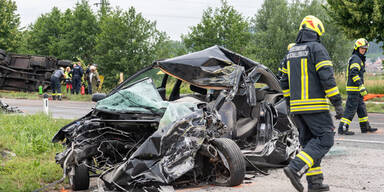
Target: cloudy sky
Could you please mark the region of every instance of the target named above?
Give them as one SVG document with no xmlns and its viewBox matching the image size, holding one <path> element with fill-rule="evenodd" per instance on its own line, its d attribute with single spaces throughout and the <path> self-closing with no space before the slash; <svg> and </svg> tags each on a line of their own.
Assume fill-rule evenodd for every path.
<svg viewBox="0 0 384 192">
<path fill-rule="evenodd" d="M 153 21 L 156 19 L 158 28 L 159 29 L 166 32 L 173 40 L 179 40 L 181 34 L 186 34 L 189 30 L 188 26 L 193 26 L 199 23 L 204 9 L 208 7 L 217 7 L 221 5 L 220 0 L 109 0 L 112 7 L 119 7 L 126 10 L 131 6 L 135 7 L 137 11 L 142 12 L 143 16 Z M 42 14 L 48 12 L 55 6 L 62 10 L 62 11 L 68 8 L 73 8 L 78 0 L 13 0 L 16 1 L 21 21 L 22 26 L 26 26 L 31 23 L 32 23 Z M 227 0 L 234 8 L 247 17 L 252 17 L 262 5 L 263 0 Z M 97 9 L 95 3 L 101 2 L 99 0 L 89 0 L 90 3 L 93 9 Z"/>
</svg>

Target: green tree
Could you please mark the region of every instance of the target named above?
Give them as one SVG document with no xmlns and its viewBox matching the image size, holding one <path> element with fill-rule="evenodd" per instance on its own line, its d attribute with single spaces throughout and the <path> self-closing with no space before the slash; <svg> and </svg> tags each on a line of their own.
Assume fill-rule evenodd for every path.
<svg viewBox="0 0 384 192">
<path fill-rule="evenodd" d="M 127 11 L 117 10 L 111 11 L 111 14 L 103 19 L 100 24 L 100 28 L 101 32 L 97 35 L 96 42 L 96 62 L 98 65 L 99 72 L 105 76 L 105 86 L 110 88 L 116 85 L 118 81 L 118 76 L 121 71 L 126 76 L 133 74 L 144 66 L 150 65 L 156 58 L 157 50 L 166 37 L 164 33 L 160 32 L 156 29 L 156 23 L 145 19 L 140 13 L 136 13 L 135 9 L 132 7 Z"/>
<path fill-rule="evenodd" d="M 85 62 L 89 63 L 93 61 L 94 50 L 96 43 L 96 37 L 99 32 L 99 29 L 95 14 L 92 12 L 91 8 L 86 0 L 82 0 L 81 3 L 77 3 L 74 11 L 73 12 L 73 16 L 71 22 L 71 27 L 64 37 L 71 45 L 71 49 L 67 49 L 67 51 L 71 51 L 74 57 L 78 57 L 82 58 Z"/>
<path fill-rule="evenodd" d="M 82 0 L 81 2 L 76 4 L 74 10 L 68 9 L 63 13 L 55 7 L 48 13 L 41 15 L 34 24 L 30 26 L 28 42 L 28 49 L 35 53 L 35 54 L 55 56 L 61 59 L 69 59 L 82 58 L 86 63 L 90 63 L 93 61 L 94 49 L 96 42 L 96 36 L 99 31 L 97 19 L 86 0 Z"/>
<path fill-rule="evenodd" d="M 9 51 L 15 51 L 18 47 L 18 42 L 20 38 L 20 34 L 18 28 L 20 24 L 19 17 L 19 15 L 15 13 L 17 9 L 16 3 L 14 1 L 10 0 L 0 0 L 0 20 L 1 18 L 0 25 L 0 49 L 3 49 Z"/>
<path fill-rule="evenodd" d="M 259 12 L 251 20 L 251 25 L 253 34 L 250 43 L 247 47 L 247 55 L 251 58 L 267 66 L 272 70 L 276 72 L 281 60 L 287 52 L 287 45 L 295 41 L 295 38 L 298 30 L 295 29 L 294 23 L 293 18 L 297 17 L 295 13 L 291 13 L 286 0 L 265 0 Z"/>
<path fill-rule="evenodd" d="M 34 51 L 29 48 L 29 42 L 31 38 L 31 34 L 29 30 L 24 30 L 20 32 L 21 36 L 20 34 L 21 37 L 19 41 L 19 46 L 16 52 L 20 54 L 31 54 L 31 55 L 35 54 Z"/>
<path fill-rule="evenodd" d="M 342 29 L 349 39 L 355 39 L 363 37 L 371 41 L 375 40 L 378 42 L 384 42 L 384 1 L 380 0 L 366 0 L 362 1 L 340 0 L 337 1 L 327 0 L 328 4 L 326 7 L 330 15 L 334 20 Z"/>
<path fill-rule="evenodd" d="M 243 52 L 245 49 L 245 45 L 249 42 L 251 34 L 248 21 L 236 10 L 224 0 L 222 0 L 222 4 L 221 7 L 214 10 L 211 7 L 204 11 L 202 18 L 200 23 L 190 28 L 191 32 L 190 31 L 187 35 L 183 35 L 182 38 L 187 48 L 193 51 L 201 50 L 214 45 L 220 45 L 237 52 Z"/>
<path fill-rule="evenodd" d="M 322 5 L 324 1 L 320 0 L 296 0 L 289 3 L 287 0 L 265 0 L 260 11 L 252 18 L 251 23 L 253 34 L 251 42 L 248 46 L 246 55 L 253 59 L 262 63 L 270 68 L 271 70 L 276 72 L 281 60 L 287 52 L 287 44 L 295 42 L 299 30 L 299 26 L 303 18 L 307 15 L 313 15 L 319 18 L 325 26 L 325 32 L 321 39 L 323 43 L 329 52 L 334 64 L 334 68 L 338 71 L 343 70 L 351 51 L 351 44 L 332 21 L 328 15 Z"/>
<path fill-rule="evenodd" d="M 171 40 L 166 40 L 160 44 L 158 49 L 156 55 L 158 59 L 163 59 L 170 58 L 186 54 L 188 52 L 187 49 L 183 43 L 183 42 Z"/>
<path fill-rule="evenodd" d="M 51 12 L 42 15 L 38 18 L 34 24 L 30 26 L 29 32 L 27 32 L 23 35 L 27 35 L 30 37 L 26 37 L 28 42 L 28 49 L 33 53 L 41 55 L 50 55 L 57 56 L 61 53 L 55 48 L 58 46 L 55 46 L 59 41 L 61 37 L 61 28 L 62 14 L 57 7 L 53 7 Z"/>
</svg>

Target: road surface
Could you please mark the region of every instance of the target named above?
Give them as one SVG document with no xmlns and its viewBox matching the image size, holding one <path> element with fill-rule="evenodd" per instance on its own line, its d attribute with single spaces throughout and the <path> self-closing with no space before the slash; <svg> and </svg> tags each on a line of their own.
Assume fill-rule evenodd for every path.
<svg viewBox="0 0 384 192">
<path fill-rule="evenodd" d="M 357 133 L 352 136 L 338 136 L 336 133 L 334 146 L 328 154 L 323 160 L 322 167 L 325 177 L 325 183 L 330 185 L 331 191 L 338 192 L 384 192 L 384 114 L 370 113 L 369 120 L 372 126 L 380 129 L 377 133 L 361 134 L 359 128 L 357 117 L 352 121 L 351 130 Z M 270 176 L 258 176 L 246 181 L 240 186 L 230 188 L 205 185 L 204 186 L 185 188 L 176 190 L 182 192 L 189 192 L 193 191 L 202 192 L 210 191 L 231 192 L 293 192 L 295 191 L 281 169 L 269 170 Z M 54 118 L 63 118 L 76 119 L 88 113 L 95 104 L 91 102 L 57 101 L 50 101 L 50 110 Z M 36 100 L 0 99 L 12 106 L 16 106 L 28 114 L 42 112 L 42 101 Z M 95 189 L 95 182 L 92 182 L 92 188 Z M 337 128 L 339 121 L 334 121 Z M 305 177 L 302 181 L 306 187 Z"/>
<path fill-rule="evenodd" d="M 68 101 L 65 100 L 61 101 L 54 100 L 49 100 L 49 113 L 51 113 L 53 118 L 76 119 L 80 118 L 86 114 L 91 111 L 91 109 L 95 106 L 95 102 Z M 0 98 L 4 102 L 11 106 L 18 107 L 22 111 L 27 114 L 43 113 L 43 100 L 36 100 L 16 99 L 12 99 Z"/>
</svg>

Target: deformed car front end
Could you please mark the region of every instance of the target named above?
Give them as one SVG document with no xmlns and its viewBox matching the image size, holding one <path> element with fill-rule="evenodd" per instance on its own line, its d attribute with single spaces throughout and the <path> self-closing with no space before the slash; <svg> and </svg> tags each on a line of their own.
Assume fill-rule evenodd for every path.
<svg viewBox="0 0 384 192">
<path fill-rule="evenodd" d="M 215 46 L 204 50 L 165 60 L 157 61 L 152 65 L 136 73 L 109 93 L 105 98 L 100 98 L 94 109 L 84 117 L 65 126 L 54 136 L 53 142 L 65 141 L 66 150 L 56 155 L 56 160 L 63 168 L 74 190 L 88 189 L 90 172 L 99 177 L 105 183 L 98 189 L 119 190 L 138 188 L 157 188 L 163 185 L 177 185 L 185 183 L 194 183 L 207 182 L 227 186 L 241 185 L 245 174 L 245 167 L 251 168 L 256 166 L 277 167 L 286 165 L 299 148 L 298 135 L 296 128 L 290 120 L 278 81 L 271 71 L 264 66 L 240 55 L 219 46 Z"/>
</svg>

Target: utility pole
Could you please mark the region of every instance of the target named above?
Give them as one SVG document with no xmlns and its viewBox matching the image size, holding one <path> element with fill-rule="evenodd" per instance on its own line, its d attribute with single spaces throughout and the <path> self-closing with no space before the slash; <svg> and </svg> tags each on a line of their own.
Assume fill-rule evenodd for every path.
<svg viewBox="0 0 384 192">
<path fill-rule="evenodd" d="M 108 1 L 109 0 L 100 0 L 100 2 L 98 3 L 93 4 L 96 5 L 98 8 L 100 5 L 100 11 L 102 19 L 107 13 L 108 9 L 108 8 L 110 4 Z"/>
</svg>

